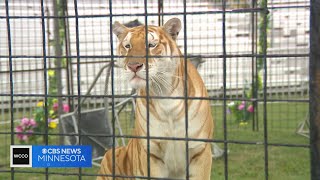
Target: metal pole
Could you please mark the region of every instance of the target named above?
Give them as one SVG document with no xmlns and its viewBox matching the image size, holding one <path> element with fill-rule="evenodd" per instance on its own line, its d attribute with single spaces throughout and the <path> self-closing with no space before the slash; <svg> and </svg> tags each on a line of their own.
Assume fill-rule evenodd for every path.
<svg viewBox="0 0 320 180">
<path fill-rule="evenodd" d="M 258 77 L 257 77 L 259 72 L 258 72 L 256 63 L 257 59 L 256 57 L 252 57 L 251 59 L 252 61 L 252 65 L 251 63 L 252 69 L 252 93 L 252 99 L 257 99 L 258 85 Z M 257 18 L 257 14 L 256 12 L 252 12 L 251 15 L 251 41 L 252 39 L 251 47 L 252 45 L 251 53 L 254 54 L 257 52 L 257 38 L 256 33 L 257 25 L 256 27 Z M 255 130 L 258 131 L 258 114 L 257 116 L 258 105 L 257 101 L 253 101 L 252 103 L 254 108 L 254 111 L 252 119 L 253 123 L 252 124 L 252 130 L 255 131 Z M 256 2 L 257 1 L 253 0 L 251 6 L 251 8 L 256 8 Z"/>
<path fill-rule="evenodd" d="M 66 68 L 67 84 L 67 94 L 70 95 L 74 95 L 73 86 L 73 82 L 72 63 L 72 58 L 66 57 L 66 65 L 65 70 Z M 71 54 L 70 41 L 69 22 L 69 18 L 65 18 L 67 19 L 64 19 L 64 31 L 65 35 L 64 39 L 65 43 L 65 54 L 66 56 L 70 56 Z M 68 13 L 68 7 L 67 9 L 68 0 L 65 0 L 63 3 L 63 15 L 67 17 L 69 16 Z M 68 103 L 70 108 L 70 112 L 74 110 L 74 98 L 68 98 Z"/>
<path fill-rule="evenodd" d="M 162 16 L 163 10 L 163 0 L 158 0 L 158 26 L 162 26 L 163 24 L 163 14 Z"/>
<path fill-rule="evenodd" d="M 311 179 L 316 180 L 320 179 L 320 50 L 320 0 L 311 0 L 310 3 L 310 63 L 310 106 L 310 131 L 311 165 Z"/>
<path fill-rule="evenodd" d="M 62 59 L 61 57 L 63 53 L 62 47 L 60 41 L 61 41 L 60 32 L 59 34 L 60 29 L 59 22 L 60 19 L 58 18 L 54 18 L 54 38 L 55 42 L 54 45 L 55 52 L 55 56 L 60 56 L 54 60 L 54 63 L 56 68 L 55 70 L 55 74 L 57 81 L 56 80 L 57 86 L 57 94 L 54 95 L 58 95 L 58 105 L 59 103 L 58 114 L 60 120 L 60 116 L 62 113 L 62 105 L 63 107 L 62 99 L 61 94 L 62 96 L 62 83 L 61 81 L 62 77 L 61 72 L 62 62 L 61 64 Z M 58 7 L 57 0 L 55 0 L 53 1 L 53 5 L 54 17 L 59 16 L 59 11 L 61 7 Z M 59 133 L 63 133 L 62 127 L 62 123 L 59 123 Z M 63 144 L 63 136 L 60 136 L 59 141 L 60 144 Z"/>
</svg>

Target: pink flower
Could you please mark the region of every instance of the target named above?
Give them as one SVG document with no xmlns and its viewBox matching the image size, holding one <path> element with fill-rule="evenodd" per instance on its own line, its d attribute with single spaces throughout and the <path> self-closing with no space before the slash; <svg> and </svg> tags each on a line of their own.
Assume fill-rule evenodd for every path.
<svg viewBox="0 0 320 180">
<path fill-rule="evenodd" d="M 27 135 L 23 135 L 22 138 L 22 140 L 27 141 L 28 140 L 28 136 Z"/>
<path fill-rule="evenodd" d="M 16 134 L 18 139 L 21 140 L 25 139 L 24 134 L 22 134 L 20 133 L 24 131 L 24 128 L 20 125 L 16 127 L 15 130 L 15 131 L 19 133 L 17 134 Z"/>
<path fill-rule="evenodd" d="M 70 110 L 70 108 L 68 104 L 63 104 L 63 111 L 65 112 L 69 112 Z"/>
<path fill-rule="evenodd" d="M 28 140 L 28 136 L 30 136 L 30 135 L 19 133 L 17 135 L 17 138 L 22 141 L 24 141 Z M 16 132 L 24 132 L 22 131 L 24 130 L 20 131 L 20 129 L 19 127 L 18 129 L 19 125 L 16 129 Z"/>
<path fill-rule="evenodd" d="M 23 118 L 21 121 L 20 125 L 26 127 L 30 127 L 28 126 L 34 127 L 38 126 L 37 125 L 36 121 L 33 119 Z"/>
<path fill-rule="evenodd" d="M 17 135 L 17 138 L 21 141 L 27 141 L 30 136 L 32 136 L 33 130 L 37 125 L 36 121 L 33 119 L 32 119 L 25 118 L 21 119 L 20 125 L 19 125 L 15 128 L 15 132 L 17 132 L 16 137 Z M 31 133 L 29 134 L 21 134 L 23 133 Z"/>
<path fill-rule="evenodd" d="M 29 124 L 29 119 L 27 118 L 23 118 L 21 121 L 21 125 L 24 126 L 28 126 Z"/>
<path fill-rule="evenodd" d="M 56 111 L 58 110 L 59 104 L 58 103 L 54 103 L 53 106 L 53 110 Z"/>
<path fill-rule="evenodd" d="M 243 100 L 242 103 L 238 106 L 238 110 L 243 110 L 245 107 L 245 102 Z"/>
<path fill-rule="evenodd" d="M 35 127 L 37 126 L 37 122 L 33 119 L 30 119 L 29 122 L 30 126 Z"/>
<path fill-rule="evenodd" d="M 20 140 L 23 140 L 23 134 L 17 134 L 17 138 Z"/>
<path fill-rule="evenodd" d="M 253 105 L 250 105 L 247 109 L 248 112 L 253 113 L 254 112 L 254 108 Z"/>
<path fill-rule="evenodd" d="M 21 135 L 20 138 L 19 137 L 18 135 L 18 137 L 19 139 L 25 141 L 29 140 L 28 139 L 28 135 L 24 134 L 19 134 Z"/>
<path fill-rule="evenodd" d="M 20 125 L 16 127 L 15 130 L 17 132 L 23 132 L 23 127 Z"/>
</svg>

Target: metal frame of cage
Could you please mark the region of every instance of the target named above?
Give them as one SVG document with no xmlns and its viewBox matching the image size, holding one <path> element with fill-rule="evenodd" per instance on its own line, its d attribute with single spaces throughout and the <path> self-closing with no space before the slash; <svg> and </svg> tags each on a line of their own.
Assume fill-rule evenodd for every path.
<svg viewBox="0 0 320 180">
<path fill-rule="evenodd" d="M 311 0 L 310 9 L 311 7 L 310 40 L 310 54 L 305 54 L 287 55 L 283 54 L 275 55 L 268 55 L 265 49 L 263 55 L 257 55 L 253 54 L 249 55 L 231 55 L 227 54 L 226 49 L 225 23 L 223 23 L 223 53 L 220 57 L 225 61 L 228 58 L 241 56 L 256 57 L 262 57 L 266 68 L 266 63 L 269 58 L 282 56 L 287 57 L 309 57 L 310 65 L 310 80 L 309 84 L 310 90 L 310 100 L 306 101 L 310 104 L 310 145 L 272 144 L 268 143 L 268 133 L 266 112 L 263 117 L 264 129 L 264 139 L 263 143 L 265 164 L 264 168 L 265 174 L 265 179 L 268 179 L 268 146 L 275 146 L 298 147 L 310 148 L 311 154 L 311 179 L 319 179 L 320 175 L 319 144 L 319 138 L 318 134 L 320 133 L 319 120 L 319 89 L 318 85 L 319 79 L 318 73 L 320 69 L 319 66 L 319 62 L 320 56 L 318 52 L 320 45 L 319 39 L 320 3 L 315 0 Z M 3 96 L 10 96 L 10 108 L 14 110 L 14 97 L 20 95 L 13 92 L 13 83 L 12 72 L 13 70 L 12 59 L 17 57 L 12 55 L 10 24 L 11 17 L 9 14 L 9 5 L 8 0 L 5 1 L 6 11 L 6 15 L 0 17 L 7 20 L 7 27 L 9 56 L 0 56 L 3 58 L 8 58 L 10 70 L 10 94 L 0 94 Z M 42 58 L 45 63 L 48 57 L 47 50 L 45 45 L 46 41 L 45 32 L 45 19 L 48 18 L 44 14 L 43 0 L 41 0 L 41 11 L 43 47 L 43 54 Z M 78 20 L 79 16 L 77 10 L 77 0 L 74 1 L 75 9 L 75 14 L 77 49 L 76 57 L 78 70 L 80 68 L 80 48 Z M 241 9 L 235 12 L 237 13 L 246 12 L 264 12 L 264 19 L 267 19 L 268 7 L 263 8 L 249 9 Z M 224 138 L 220 143 L 224 143 L 224 150 L 228 151 L 228 143 L 250 144 L 250 142 L 230 142 L 227 137 L 227 133 L 224 129 Z M 11 132 L 9 133 L 11 137 L 11 144 L 15 144 L 14 139 L 14 111 L 10 111 L 11 127 Z M 224 118 L 227 112 L 226 105 L 227 96 L 226 95 L 226 88 L 223 88 L 223 97 L 219 99 L 222 100 L 224 105 L 223 112 Z M 221 13 L 224 21 L 226 20 L 225 13 L 235 13 L 226 11 L 226 1 L 223 1 L 223 11 L 211 12 L 208 13 Z M 271 101 L 265 95 L 264 98 L 257 100 L 263 104 L 264 113 L 267 111 L 267 102 Z M 228 154 L 224 155 L 225 172 L 224 177 L 228 180 Z M 186 1 L 184 1 L 184 12 L 176 14 L 182 14 L 184 22 L 183 26 L 187 27 L 186 21 L 188 13 L 186 10 Z M 145 17 L 145 24 L 148 25 L 148 14 L 148 7 L 146 2 L 144 0 L 145 12 L 140 15 Z M 267 71 L 265 68 L 263 94 L 267 94 Z M 113 93 L 110 97 L 113 105 L 111 109 L 113 116 L 115 116 L 115 97 Z M 113 63 L 116 56 L 111 51 L 111 72 L 113 72 L 115 67 Z M 49 96 L 46 91 L 44 94 L 33 95 L 45 98 L 45 106 L 47 106 L 47 100 Z M 110 15 L 108 15 L 111 23 L 113 18 L 112 11 L 112 1 L 109 1 Z M 223 68 L 224 72 L 223 85 L 226 87 L 226 66 L 225 62 Z M 188 121 L 186 120 L 186 146 L 188 146 L 188 141 L 193 140 L 189 138 L 187 133 L 188 125 Z M 15 177 L 15 172 L 25 172 L 11 168 L 11 180 Z M 187 58 L 187 42 L 184 41 L 185 55 L 184 54 L 185 61 Z M 81 99 L 86 96 L 79 94 L 75 96 L 78 98 L 78 104 L 81 104 Z M 148 168 L 148 177 L 138 177 L 144 179 L 151 179 L 150 174 L 150 168 Z M 113 135 L 113 147 L 117 146 L 116 145 L 115 137 L 122 137 Z M 49 179 L 49 172 L 47 168 L 45 171 L 46 179 Z M 186 94 L 184 98 L 187 106 L 188 95 Z M 188 168 L 186 170 L 186 179 L 189 179 Z M 78 135 L 80 140 L 83 135 L 79 130 Z M 186 28 L 184 28 L 184 37 L 186 38 L 187 35 Z M 47 70 L 48 68 L 46 63 L 44 64 L 43 70 Z M 218 142 L 220 141 L 208 140 L 204 140 L 203 141 L 214 142 Z M 79 179 L 83 173 L 80 169 L 79 171 Z M 146 100 L 152 98 L 147 93 Z M 44 82 L 45 89 L 47 89 L 47 82 Z M 44 71 L 43 76 L 47 77 L 46 71 Z M 112 41 L 109 46 L 114 47 Z M 113 124 L 113 131 L 117 127 Z M 78 118 L 80 118 L 81 114 L 77 113 Z M 45 134 L 48 137 L 48 128 Z M 113 75 L 110 82 L 114 81 Z M 78 112 L 81 112 L 81 107 L 79 107 Z M 224 127 L 226 127 L 226 123 L 224 119 Z M 149 143 L 150 137 L 146 137 Z M 79 82 L 79 71 L 77 77 Z M 174 138 L 170 138 L 167 140 L 174 140 Z M 186 160 L 188 163 L 188 156 L 186 156 Z M 112 177 L 117 177 L 114 173 Z M 22 17 L 13 17 L 17 19 Z M 113 26 L 110 22 L 110 28 Z M 111 38 L 113 36 L 111 32 L 110 34 Z M 112 92 L 114 88 L 112 83 Z M 69 134 L 60 134 L 64 136 Z M 48 144 L 48 138 L 45 142 Z M 175 13 L 171 13 L 168 15 L 172 15 Z M 46 116 L 48 116 L 48 112 L 46 112 Z M 80 89 L 80 82 L 78 88 Z M 265 46 L 267 43 L 265 40 Z M 186 119 L 188 119 L 187 114 Z"/>
</svg>

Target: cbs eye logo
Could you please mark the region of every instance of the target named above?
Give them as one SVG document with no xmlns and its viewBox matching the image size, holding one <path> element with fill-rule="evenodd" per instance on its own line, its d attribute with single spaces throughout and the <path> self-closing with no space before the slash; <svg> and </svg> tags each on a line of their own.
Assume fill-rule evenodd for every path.
<svg viewBox="0 0 320 180">
<path fill-rule="evenodd" d="M 32 167 L 32 147 L 31 145 L 29 146 L 15 145 L 11 145 L 10 148 L 10 167 Z"/>
</svg>

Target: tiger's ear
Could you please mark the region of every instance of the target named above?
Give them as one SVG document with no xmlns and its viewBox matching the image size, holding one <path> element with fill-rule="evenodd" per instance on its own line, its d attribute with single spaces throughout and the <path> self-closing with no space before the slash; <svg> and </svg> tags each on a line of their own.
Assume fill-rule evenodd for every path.
<svg viewBox="0 0 320 180">
<path fill-rule="evenodd" d="M 127 33 L 128 29 L 128 28 L 117 21 L 113 24 L 112 29 L 113 33 L 117 36 L 120 41 L 121 39 L 123 36 L 123 35 Z"/>
<path fill-rule="evenodd" d="M 173 19 L 168 20 L 164 25 L 163 27 L 166 32 L 171 36 L 173 40 L 176 40 L 179 33 L 181 29 L 181 23 L 180 19 L 176 18 L 171 18 Z"/>
</svg>

